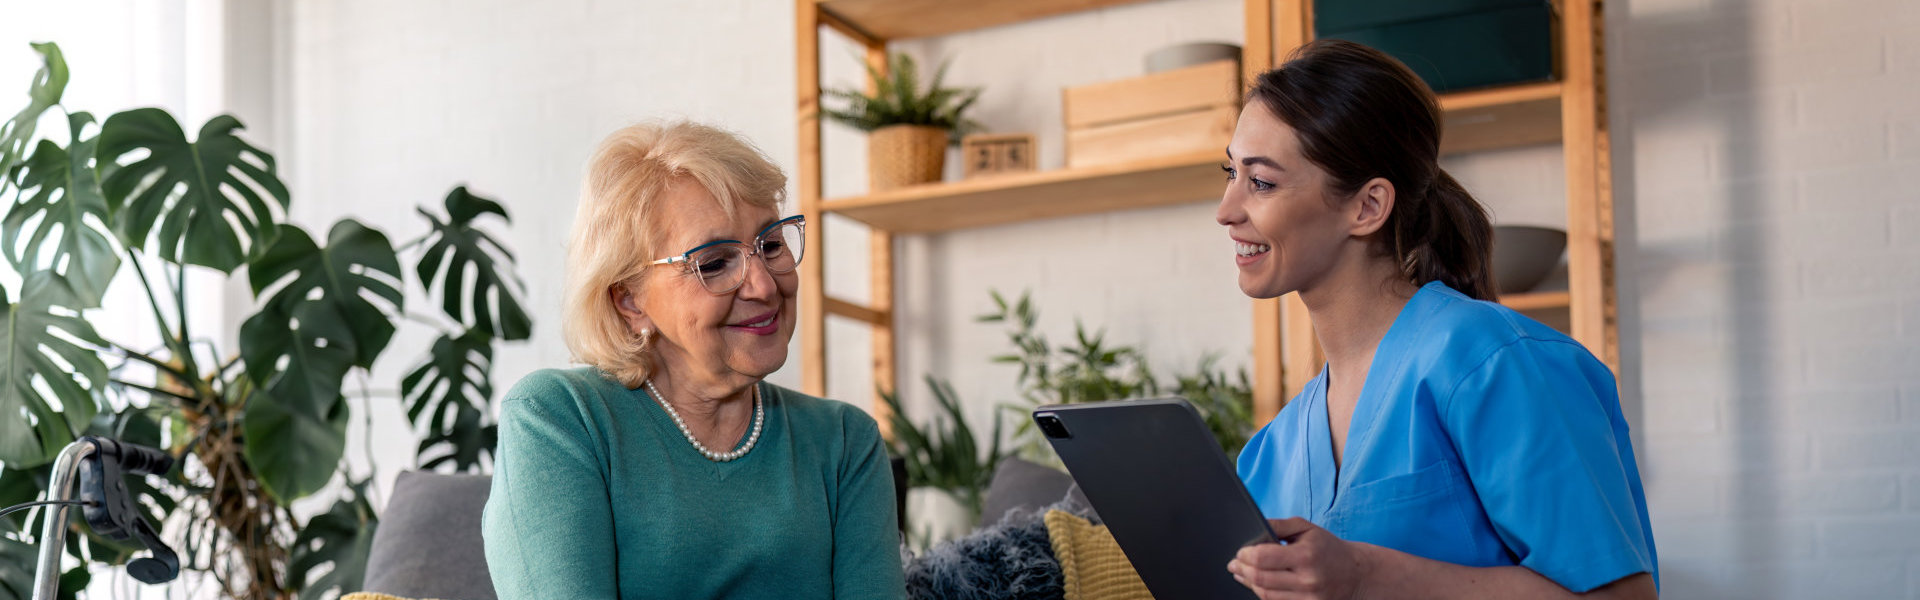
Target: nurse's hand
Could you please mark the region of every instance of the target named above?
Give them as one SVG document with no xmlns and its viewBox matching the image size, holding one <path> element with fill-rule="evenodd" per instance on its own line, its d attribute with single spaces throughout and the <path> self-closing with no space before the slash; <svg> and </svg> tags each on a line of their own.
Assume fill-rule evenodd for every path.
<svg viewBox="0 0 1920 600">
<path fill-rule="evenodd" d="M 1343 540 L 1303 518 L 1268 521 L 1273 533 L 1288 544 L 1260 544 L 1242 548 L 1228 567 L 1237 580 L 1265 600 L 1291 599 L 1344 600 L 1358 597 L 1372 568 L 1367 545 Z"/>
</svg>

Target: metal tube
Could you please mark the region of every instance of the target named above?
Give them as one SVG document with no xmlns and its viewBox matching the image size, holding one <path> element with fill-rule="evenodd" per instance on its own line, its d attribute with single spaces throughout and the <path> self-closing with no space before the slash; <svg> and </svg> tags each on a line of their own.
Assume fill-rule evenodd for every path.
<svg viewBox="0 0 1920 600">
<path fill-rule="evenodd" d="M 42 533 L 38 540 L 39 551 L 32 600 L 55 600 L 58 592 L 58 579 L 61 574 L 60 563 L 64 550 L 70 505 L 49 505 Z M 98 451 L 91 441 L 83 440 L 71 443 L 61 451 L 53 467 L 47 500 L 67 501 L 74 498 L 77 485 L 76 477 L 84 459 Z"/>
</svg>

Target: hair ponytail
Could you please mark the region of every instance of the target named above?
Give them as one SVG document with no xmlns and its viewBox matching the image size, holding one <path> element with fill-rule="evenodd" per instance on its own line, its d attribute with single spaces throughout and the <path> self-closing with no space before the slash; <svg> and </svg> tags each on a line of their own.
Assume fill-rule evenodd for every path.
<svg viewBox="0 0 1920 600">
<path fill-rule="evenodd" d="M 1398 195 L 1383 230 L 1381 251 L 1390 252 L 1406 278 L 1416 286 L 1437 280 L 1475 299 L 1494 300 L 1495 288 L 1490 267 L 1492 227 L 1486 209 L 1437 164 L 1440 130 L 1438 102 L 1428 86 L 1403 64 L 1380 51 L 1346 40 L 1317 40 L 1298 49 L 1283 66 L 1260 74 L 1248 98 L 1261 103 L 1295 131 L 1304 157 L 1330 174 L 1330 191 L 1343 197 L 1356 193 L 1364 183 L 1378 176 L 1392 182 Z"/>
<path fill-rule="evenodd" d="M 1490 268 L 1492 226 L 1485 208 L 1448 173 L 1436 166 L 1431 184 L 1412 210 L 1402 211 L 1396 206 L 1394 222 L 1389 223 L 1393 250 L 1404 276 L 1416 284 L 1437 280 L 1475 299 L 1494 300 L 1497 289 Z"/>
</svg>

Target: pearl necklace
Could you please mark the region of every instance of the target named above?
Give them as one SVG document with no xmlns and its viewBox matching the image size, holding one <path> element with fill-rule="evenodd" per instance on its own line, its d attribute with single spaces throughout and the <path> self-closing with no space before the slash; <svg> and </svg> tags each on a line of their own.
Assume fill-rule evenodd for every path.
<svg viewBox="0 0 1920 600">
<path fill-rule="evenodd" d="M 644 383 L 655 400 L 668 414 L 689 443 L 708 460 L 716 462 L 729 462 L 739 459 L 753 449 L 761 433 L 764 420 L 764 409 L 757 383 L 753 386 L 754 402 L 754 422 L 750 433 L 744 443 L 736 449 L 728 452 L 717 452 L 708 448 L 698 440 L 684 420 L 665 398 L 649 378 Z"/>
</svg>

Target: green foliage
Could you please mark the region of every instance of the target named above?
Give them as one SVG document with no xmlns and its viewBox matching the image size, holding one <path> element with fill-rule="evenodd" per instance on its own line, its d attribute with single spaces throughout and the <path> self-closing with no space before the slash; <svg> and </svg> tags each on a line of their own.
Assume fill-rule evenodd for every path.
<svg viewBox="0 0 1920 600">
<path fill-rule="evenodd" d="M 107 379 L 107 367 L 93 349 L 79 345 L 106 346 L 87 321 L 72 314 L 72 307 L 81 303 L 65 279 L 44 270 L 27 276 L 19 303 L 8 303 L 5 289 L 0 289 L 0 322 L 5 322 L 4 351 L 0 358 L 0 444 L 0 463 L 29 466 L 48 462 L 79 435 L 98 410 Z M 40 394 L 42 386 L 52 393 L 53 404 Z"/>
<path fill-rule="evenodd" d="M 1109 345 L 1103 329 L 1091 333 L 1076 320 L 1074 345 L 1057 347 L 1036 329 L 1040 316 L 1027 293 L 1010 303 L 998 291 L 991 291 L 995 311 L 977 317 L 979 322 L 1004 324 L 1015 352 L 994 357 L 993 361 L 1020 365 L 1018 380 L 1024 402 L 1002 407 L 1019 415 L 1014 435 L 1018 452 L 1026 459 L 1057 465 L 1057 460 L 1041 433 L 1027 417 L 1034 407 L 1053 404 L 1070 404 L 1147 397 L 1170 393 L 1185 397 L 1198 410 L 1226 454 L 1233 459 L 1252 433 L 1251 388 L 1244 370 L 1232 377 L 1218 368 L 1214 357 L 1204 357 L 1192 372 L 1176 374 L 1170 390 L 1148 369 L 1145 353 L 1133 347 Z"/>
<path fill-rule="evenodd" d="M 128 485 L 156 525 L 171 512 L 186 524 L 175 540 L 190 568 L 212 572 L 229 594 L 256 598 L 315 597 L 357 589 L 376 518 L 360 480 L 331 512 L 294 524 L 286 505 L 325 488 L 342 471 L 349 411 L 347 378 L 369 373 L 403 322 L 435 327 L 443 340 L 402 385 L 427 468 L 478 469 L 493 446 L 490 369 L 494 340 L 526 340 L 532 324 L 519 299 L 525 293 L 511 252 L 476 222 L 491 214 L 510 224 L 505 207 L 458 186 L 445 198 L 445 219 L 421 208 L 428 233 L 397 251 L 385 233 L 349 219 L 333 224 L 323 246 L 301 227 L 282 222 L 292 202 L 271 154 L 241 138 L 239 121 L 223 114 L 205 123 L 194 139 L 163 109 L 141 108 L 113 114 L 97 127 L 87 112 L 66 112 L 67 141 L 34 138 L 37 122 L 60 104 L 69 71 L 56 45 L 34 44 L 44 61 L 29 90 L 29 105 L 0 129 L 0 253 L 21 277 L 19 290 L 0 289 L 0 318 L 6 325 L 0 359 L 0 500 L 22 501 L 44 495 L 49 461 L 77 436 L 88 432 L 169 450 L 184 465 L 168 476 L 130 479 Z M 237 352 L 222 352 L 217 341 L 194 336 L 188 326 L 188 273 L 202 268 L 232 275 L 242 267 L 260 307 L 241 324 Z M 138 350 L 94 330 L 87 320 L 116 274 L 130 264 L 163 347 Z M 16 552 L 36 538 L 32 511 L 0 519 L 0 600 L 31 585 L 32 554 Z M 67 551 L 83 565 L 64 584 L 84 585 L 86 563 L 123 563 L 134 549 L 91 536 L 70 536 Z M 443 300 L 444 319 L 405 313 L 407 285 Z"/>
<path fill-rule="evenodd" d="M 94 121 L 90 114 L 83 112 L 70 115 L 70 137 L 76 141 L 68 149 L 43 139 L 11 180 L 18 180 L 20 189 L 36 191 L 23 195 L 17 207 L 7 213 L 0 236 L 0 249 L 17 272 L 56 271 L 70 283 L 83 309 L 97 307 L 120 263 L 110 231 L 106 229 L 110 214 L 92 166 L 97 138 L 81 138 L 85 128 Z"/>
<path fill-rule="evenodd" d="M 511 222 L 504 208 L 496 202 L 472 194 L 463 186 L 454 189 L 444 200 L 449 219 L 444 222 L 423 208 L 417 211 L 433 225 L 424 242 L 428 247 L 416 270 L 421 282 L 442 299 L 443 312 L 468 329 L 506 340 L 525 340 L 531 335 L 531 322 L 516 296 L 524 293 L 524 285 L 510 269 L 515 257 L 505 246 L 473 224 L 482 216 L 492 214 L 507 222 Z M 470 268 L 476 273 L 476 280 L 469 286 L 465 277 Z"/>
<path fill-rule="evenodd" d="M 109 116 L 97 141 L 102 175 L 101 185 L 123 243 L 142 250 L 155 241 L 159 257 L 171 263 L 203 266 L 229 273 L 271 243 L 278 213 L 284 213 L 290 201 L 288 192 L 276 174 L 274 158 L 234 135 L 244 127 L 233 116 L 216 116 L 202 127 L 196 140 L 189 142 L 179 124 L 163 109 L 142 107 Z M 237 230 L 228 219 L 241 224 Z"/>
<path fill-rule="evenodd" d="M 930 375 L 924 379 L 941 411 L 922 426 L 907 418 L 896 395 L 883 391 L 882 396 L 888 406 L 893 439 L 889 443 L 891 454 L 903 458 L 910 488 L 930 487 L 947 492 L 965 504 L 976 519 L 983 509 L 984 493 L 1001 458 L 1002 420 L 996 412 L 987 450 L 982 455 L 980 443 L 960 406 L 960 402 L 951 385 Z"/>
<path fill-rule="evenodd" d="M 888 68 L 884 73 L 870 64 L 866 65 L 874 94 L 848 88 L 822 90 L 823 96 L 845 101 L 845 108 L 823 108 L 820 112 L 830 119 L 864 131 L 871 131 L 891 125 L 922 125 L 949 129 L 954 140 L 980 127 L 977 123 L 965 118 L 964 114 L 977 100 L 981 90 L 977 88 L 948 88 L 943 85 L 949 63 L 942 62 L 923 93 L 917 63 L 905 53 L 891 53 Z"/>
<path fill-rule="evenodd" d="M 62 53 L 57 46 L 51 43 L 35 43 L 30 46 L 41 55 L 42 66 L 36 72 L 28 91 L 29 104 L 0 127 L 0 174 L 7 174 L 22 159 L 33 138 L 39 120 L 44 113 L 59 103 L 69 79 L 69 70 Z"/>
<path fill-rule="evenodd" d="M 420 466 L 426 470 L 450 463 L 460 472 L 477 468 L 483 453 L 490 456 L 496 446 L 497 425 L 486 423 L 486 405 L 494 393 L 489 377 L 492 361 L 492 340 L 481 331 L 469 331 L 459 336 L 443 335 L 435 341 L 427 360 L 410 372 L 402 381 L 402 392 L 408 406 L 408 418 L 417 425 L 430 424 L 431 434 L 420 442 L 417 452 L 422 458 L 433 456 Z"/>
<path fill-rule="evenodd" d="M 371 477 L 349 484 L 351 494 L 338 500 L 328 512 L 314 517 L 301 531 L 292 546 L 288 577 L 292 588 L 302 591 L 297 598 L 320 598 L 334 592 L 344 595 L 360 590 L 368 564 L 370 549 L 378 524 L 373 508 L 367 498 L 367 488 L 371 481 Z M 315 571 L 324 565 L 329 569 L 316 577 Z"/>
</svg>

